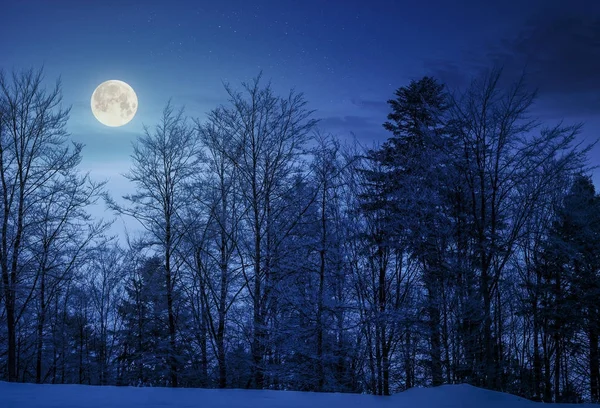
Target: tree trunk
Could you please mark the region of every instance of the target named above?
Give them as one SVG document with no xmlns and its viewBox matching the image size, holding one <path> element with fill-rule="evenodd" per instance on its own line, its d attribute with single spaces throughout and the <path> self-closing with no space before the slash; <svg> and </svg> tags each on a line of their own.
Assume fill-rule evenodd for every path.
<svg viewBox="0 0 600 408">
<path fill-rule="evenodd" d="M 321 204 L 321 247 L 319 251 L 319 275 L 318 298 L 316 322 L 317 336 L 317 391 L 322 391 L 325 383 L 325 379 L 323 355 L 323 333 L 324 329 L 322 320 L 323 316 L 325 274 L 326 266 L 327 227 L 326 210 L 326 203 L 327 183 L 324 183 L 323 188 Z"/>
<path fill-rule="evenodd" d="M 253 384 L 256 389 L 262 389 L 264 380 L 263 371 L 263 330 L 263 326 L 261 304 L 261 270 L 260 266 L 261 258 L 260 225 L 258 215 L 258 210 L 255 213 L 255 230 L 254 279 L 253 319 L 254 336 L 251 349 L 253 362 Z"/>
<path fill-rule="evenodd" d="M 40 293 L 40 313 L 38 317 L 37 333 L 36 358 L 36 383 L 41 383 L 42 381 L 41 375 L 42 369 L 42 361 L 43 339 L 43 331 L 45 320 L 46 311 L 45 298 L 45 271 L 43 267 L 41 272 Z"/>
<path fill-rule="evenodd" d="M 443 315 L 442 317 L 443 321 L 441 329 L 442 329 L 442 333 L 441 333 L 444 351 L 444 363 L 446 370 L 446 383 L 450 384 L 452 382 L 451 378 L 452 378 L 450 359 L 450 347 L 449 343 L 448 320 L 448 309 L 446 299 L 445 290 L 442 286 L 442 295 L 441 299 L 443 303 Z"/>
<path fill-rule="evenodd" d="M 201 387 L 207 387 L 209 378 L 208 375 L 208 361 L 207 338 L 208 327 L 207 320 L 207 314 L 209 311 L 205 301 L 206 291 L 206 285 L 203 278 L 200 283 L 201 298 L 201 310 L 200 339 L 200 344 L 201 366 L 201 376 L 200 381 Z"/>
<path fill-rule="evenodd" d="M 552 390 L 551 377 L 552 375 L 551 370 L 550 357 L 549 343 L 550 339 L 545 335 L 543 339 L 544 363 L 544 402 L 552 402 Z M 545 325 L 546 329 L 548 327 L 546 323 Z"/>
<path fill-rule="evenodd" d="M 533 369 L 533 393 L 536 398 L 541 398 L 541 387 L 540 387 L 542 380 L 542 363 L 540 354 L 539 349 L 539 338 L 538 328 L 536 327 L 536 323 L 534 323 L 534 331 L 533 338 L 534 342 Z"/>
<path fill-rule="evenodd" d="M 484 360 L 485 385 L 488 389 L 492 389 L 495 385 L 495 368 L 493 356 L 492 329 L 491 306 L 491 302 L 489 288 L 489 277 L 486 268 L 483 269 L 481 279 L 481 288 L 483 296 L 484 316 L 483 324 Z"/>
<path fill-rule="evenodd" d="M 385 343 L 382 348 L 382 359 L 383 381 L 383 395 L 387 396 L 391 395 L 390 392 L 390 368 L 389 353 L 389 349 Z"/>
<path fill-rule="evenodd" d="M 538 309 L 538 289 L 541 283 L 541 272 L 536 267 L 536 277 L 535 290 L 532 302 L 533 328 L 533 346 L 534 350 L 533 361 L 533 393 L 536 398 L 542 399 L 541 391 L 542 377 L 542 364 L 540 352 L 539 338 L 540 334 L 540 319 Z"/>
<path fill-rule="evenodd" d="M 440 386 L 443 382 L 443 377 L 441 359 L 440 319 L 439 300 L 439 290 L 437 290 L 438 281 L 434 275 L 431 272 L 427 274 L 426 283 L 429 298 L 427 308 L 429 320 L 430 350 L 432 381 L 432 386 Z"/>
<path fill-rule="evenodd" d="M 15 315 L 15 295 L 13 287 L 14 283 L 9 276 L 9 270 L 7 261 L 8 253 L 8 239 L 7 235 L 9 212 L 8 204 L 5 202 L 3 226 L 2 231 L 2 257 L 1 261 L 2 267 L 2 275 L 4 294 L 8 343 L 7 358 L 7 378 L 9 382 L 16 382 L 16 338 Z M 3 181 L 4 183 L 4 176 L 2 176 Z"/>
<path fill-rule="evenodd" d="M 554 377 L 554 402 L 560 402 L 560 385 L 561 363 L 561 343 L 559 334 L 554 334 L 555 350 L 555 354 Z"/>
<path fill-rule="evenodd" d="M 16 361 L 16 330 L 15 323 L 14 302 L 12 298 L 11 288 L 6 290 L 11 294 L 6 296 L 6 318 L 7 324 L 8 346 L 8 362 L 7 360 L 8 382 L 17 382 Z M 11 286 L 5 286 L 9 288 Z"/>
<path fill-rule="evenodd" d="M 171 386 L 175 388 L 178 386 L 177 366 L 176 349 L 176 335 L 175 318 L 173 308 L 173 282 L 171 272 L 171 255 L 169 247 L 167 247 L 165 261 L 166 280 L 167 300 L 168 323 L 169 333 L 169 352 L 170 372 Z M 167 225 L 167 234 L 169 234 L 169 225 Z M 170 244 L 167 239 L 167 246 Z"/>
<path fill-rule="evenodd" d="M 590 382 L 590 389 L 591 399 L 594 403 L 598 402 L 599 398 L 600 365 L 599 364 L 598 341 L 598 333 L 595 327 L 590 327 L 589 332 L 589 349 L 590 347 L 589 356 Z"/>
<path fill-rule="evenodd" d="M 405 376 L 406 374 L 405 388 L 408 389 L 412 388 L 414 386 L 413 371 L 412 367 L 411 354 L 412 342 L 410 330 L 406 330 L 406 341 L 405 364 Z"/>
<path fill-rule="evenodd" d="M 17 282 L 17 278 L 18 258 L 21 246 L 24 212 L 23 208 L 24 187 L 21 182 L 19 186 L 19 199 L 17 225 L 15 240 L 12 246 L 12 253 L 10 271 L 5 258 L 8 256 L 7 246 L 8 248 L 7 238 L 8 220 L 10 208 L 5 208 L 2 236 L 3 242 L 3 253 L 2 268 L 3 280 L 5 291 L 5 300 L 8 342 L 8 348 L 7 352 L 8 356 L 7 361 L 8 381 L 13 382 L 17 381 L 17 354 L 15 304 L 16 297 L 15 286 Z"/>
<path fill-rule="evenodd" d="M 217 357 L 219 369 L 219 388 L 226 388 L 227 384 L 226 360 L 225 349 L 225 318 L 226 306 L 227 286 L 228 282 L 227 275 L 228 271 L 226 257 L 226 237 L 224 232 L 222 232 L 221 247 L 221 271 L 220 294 L 218 316 L 217 339 Z"/>
<path fill-rule="evenodd" d="M 16 294 L 14 286 L 17 284 L 17 279 L 18 261 L 21 247 L 21 243 L 23 231 L 24 217 L 24 208 L 25 186 L 23 182 L 24 179 L 21 173 L 19 188 L 19 198 L 17 224 L 17 228 L 16 235 L 12 250 L 11 271 L 11 276 L 10 280 L 12 287 L 11 295 L 12 321 L 9 322 L 7 309 L 7 323 L 9 327 L 9 340 L 8 361 L 9 381 L 18 381 L 17 380 L 17 364 L 16 341 L 16 332 L 15 305 Z M 18 170 L 22 172 L 22 168 Z M 12 380 L 11 379 L 11 372 L 12 374 Z"/>
</svg>

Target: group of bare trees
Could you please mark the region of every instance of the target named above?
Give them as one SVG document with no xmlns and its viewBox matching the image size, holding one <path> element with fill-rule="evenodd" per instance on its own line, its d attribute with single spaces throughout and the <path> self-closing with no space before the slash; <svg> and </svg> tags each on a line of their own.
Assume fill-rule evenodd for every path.
<svg viewBox="0 0 600 408">
<path fill-rule="evenodd" d="M 59 292 L 68 290 L 72 277 L 79 273 L 81 264 L 87 257 L 94 241 L 102 234 L 106 224 L 93 222 L 84 210 L 98 199 L 103 184 L 93 183 L 88 176 L 76 172 L 83 146 L 75 143 L 70 145 L 65 128 L 70 110 L 61 107 L 60 83 L 50 90 L 43 89 L 41 72 L 28 71 L 14 74 L 10 78 L 0 74 L 0 173 L 2 204 L 1 250 L 0 261 L 2 277 L 2 317 L 5 322 L 2 338 L 4 347 L 5 377 L 10 381 L 18 380 L 20 352 L 25 347 L 29 350 L 31 375 L 39 382 L 43 380 L 42 355 L 45 348 L 44 336 L 48 328 L 48 316 L 52 308 L 58 309 Z M 23 337 L 27 331 L 28 338 Z"/>
<path fill-rule="evenodd" d="M 241 387 L 375 393 L 385 395 L 415 386 L 465 382 L 549 401 L 599 399 L 600 382 L 598 345 L 600 306 L 594 295 L 600 287 L 595 243 L 600 226 L 591 215 L 598 200 L 585 173 L 587 149 L 575 144 L 579 126 L 544 126 L 528 116 L 535 97 L 520 79 L 510 87 L 500 86 L 500 71 L 493 71 L 473 82 L 468 89 L 451 94 L 433 78 L 425 77 L 397 90 L 385 128 L 391 135 L 383 145 L 369 149 L 322 134 L 301 93 L 279 96 L 259 78 L 237 90 L 227 86 L 229 101 L 209 112 L 204 120 L 191 119 L 168 103 L 156 127 L 146 127 L 133 148 L 131 171 L 126 176 L 134 193 L 116 201 L 77 169 L 83 146 L 69 143 L 65 127 L 69 112 L 60 106 L 60 87 L 45 91 L 41 75 L 30 71 L 0 78 L 0 157 L 2 192 L 0 373 L 9 381 L 100 384 Z M 85 208 L 102 196 L 114 213 L 132 216 L 145 231 L 125 248 L 105 238 L 106 223 L 92 221 Z"/>
</svg>

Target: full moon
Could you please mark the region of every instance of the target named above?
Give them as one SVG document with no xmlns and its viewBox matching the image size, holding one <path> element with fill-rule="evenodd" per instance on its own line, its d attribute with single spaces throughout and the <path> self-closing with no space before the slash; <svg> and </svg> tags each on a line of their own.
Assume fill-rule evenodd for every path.
<svg viewBox="0 0 600 408">
<path fill-rule="evenodd" d="M 117 127 L 122 126 L 131 121 L 137 112 L 138 100 L 133 88 L 125 82 L 118 80 L 109 80 L 100 84 L 94 91 L 91 98 L 91 110 L 97 120 L 104 125 L 111 127 Z"/>
</svg>

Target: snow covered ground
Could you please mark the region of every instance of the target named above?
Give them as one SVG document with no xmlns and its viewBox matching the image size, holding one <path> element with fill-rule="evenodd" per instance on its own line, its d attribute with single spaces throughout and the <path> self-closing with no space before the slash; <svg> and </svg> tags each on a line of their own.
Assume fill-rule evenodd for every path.
<svg viewBox="0 0 600 408">
<path fill-rule="evenodd" d="M 466 385 L 448 385 L 430 389 L 414 389 L 389 397 L 382 397 L 367 395 L 247 390 L 218 390 L 120 387 L 104 386 L 12 384 L 0 382 L 0 408 L 173 408 L 356 408 L 435 408 L 534 408 L 542 405 L 514 396 L 497 392 L 493 392 Z M 597 405 L 568 405 L 576 407 L 600 407 Z M 564 407 L 568 404 L 557 404 L 552 407 Z"/>
</svg>

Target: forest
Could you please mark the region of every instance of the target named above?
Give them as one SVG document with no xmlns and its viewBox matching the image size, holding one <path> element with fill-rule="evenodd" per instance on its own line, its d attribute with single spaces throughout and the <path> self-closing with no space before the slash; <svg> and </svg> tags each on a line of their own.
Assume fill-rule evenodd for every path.
<svg viewBox="0 0 600 408">
<path fill-rule="evenodd" d="M 533 115 L 537 96 L 524 76 L 515 79 L 494 68 L 476 77 L 463 89 L 451 89 L 429 76 L 401 85 L 388 101 L 389 113 L 381 131 L 388 139 L 378 145 L 320 131 L 317 115 L 301 92 L 278 94 L 261 75 L 248 83 L 225 85 L 229 101 L 208 112 L 189 112 L 169 103 L 132 145 L 129 196 L 113 198 L 104 183 L 78 169 L 86 147 L 71 141 L 67 128 L 70 110 L 62 102 L 61 85 L 48 86 L 41 69 L 4 72 L 0 78 L 0 380 L 14 382 L 290 390 L 388 395 L 416 387 L 464 383 L 547 402 L 600 402 L 600 197 L 596 194 L 588 161 L 592 145 L 580 141 L 581 124 L 542 120 Z M 121 241 L 108 233 L 114 216 L 133 217 L 144 232 Z M 91 204 L 106 206 L 106 220 L 94 219 L 88 211 Z"/>
</svg>

